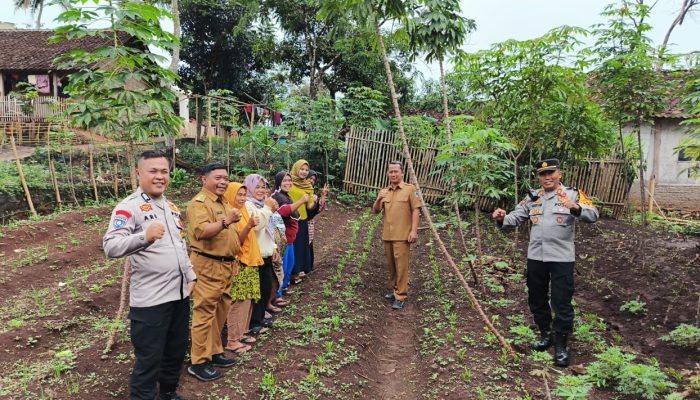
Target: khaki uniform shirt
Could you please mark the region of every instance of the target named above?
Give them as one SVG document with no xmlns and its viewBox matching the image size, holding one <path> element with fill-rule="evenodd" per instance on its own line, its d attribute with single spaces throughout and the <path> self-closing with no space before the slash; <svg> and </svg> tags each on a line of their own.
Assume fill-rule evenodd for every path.
<svg viewBox="0 0 700 400">
<path fill-rule="evenodd" d="M 515 226 L 529 220 L 531 222 L 530 239 L 527 258 L 533 260 L 547 262 L 575 262 L 575 256 L 575 223 L 578 218 L 589 223 L 597 221 L 599 214 L 594 205 L 582 191 L 561 185 L 558 189 L 548 193 L 541 189 L 537 191 L 538 197 L 533 200 L 529 195 L 510 213 L 503 220 L 502 227 Z M 568 198 L 580 205 L 580 214 L 563 206 L 564 198 Z"/>
<path fill-rule="evenodd" d="M 387 187 L 388 193 L 383 202 L 384 216 L 384 220 L 382 240 L 387 241 L 406 241 L 411 230 L 412 224 L 412 211 L 422 206 L 414 186 L 408 183 L 402 182 L 393 190 L 391 186 Z"/>
<path fill-rule="evenodd" d="M 208 224 L 215 222 L 224 220 L 232 210 L 232 207 L 221 197 L 203 188 L 193 199 L 189 204 L 186 211 L 188 222 L 188 237 L 190 245 L 190 249 L 197 252 L 219 257 L 236 257 L 240 251 L 240 244 L 236 228 L 234 224 L 223 230 L 213 237 L 206 239 L 200 239 L 202 233 Z"/>
<path fill-rule="evenodd" d="M 132 273 L 130 279 L 130 307 L 150 307 L 172 301 L 184 299 L 188 296 L 186 285 L 196 279 L 187 251 L 186 244 L 181 234 L 184 230 L 178 207 L 164 197 L 154 200 L 139 188 L 135 192 L 120 202 L 113 211 L 108 229 L 103 239 L 103 248 L 107 257 L 114 258 L 130 256 Z M 164 237 L 151 243 L 145 239 L 145 232 L 154 221 L 162 224 L 165 229 Z"/>
</svg>

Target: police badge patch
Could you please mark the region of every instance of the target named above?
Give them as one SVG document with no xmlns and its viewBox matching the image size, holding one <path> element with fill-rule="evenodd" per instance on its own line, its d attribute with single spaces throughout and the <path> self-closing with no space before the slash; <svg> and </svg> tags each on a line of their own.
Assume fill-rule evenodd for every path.
<svg viewBox="0 0 700 400">
<path fill-rule="evenodd" d="M 127 220 L 132 217 L 131 213 L 125 210 L 116 210 L 113 222 L 113 225 L 115 229 L 119 229 L 123 228 L 126 224 Z"/>
</svg>

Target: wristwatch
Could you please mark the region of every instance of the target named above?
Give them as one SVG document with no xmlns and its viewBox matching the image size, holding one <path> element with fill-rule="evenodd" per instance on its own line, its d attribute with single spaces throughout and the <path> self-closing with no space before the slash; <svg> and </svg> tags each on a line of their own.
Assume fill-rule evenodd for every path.
<svg viewBox="0 0 700 400">
<path fill-rule="evenodd" d="M 221 220 L 221 224 L 223 229 L 227 229 L 229 225 L 230 224 L 226 224 L 225 220 Z"/>
</svg>

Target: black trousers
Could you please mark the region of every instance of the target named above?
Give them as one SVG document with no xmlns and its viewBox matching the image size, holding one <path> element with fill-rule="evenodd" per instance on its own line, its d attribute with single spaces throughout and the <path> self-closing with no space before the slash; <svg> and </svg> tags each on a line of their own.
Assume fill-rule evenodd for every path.
<svg viewBox="0 0 700 400">
<path fill-rule="evenodd" d="M 258 268 L 260 283 L 261 298 L 253 304 L 253 306 L 250 324 L 250 328 L 260 326 L 263 322 L 268 303 L 272 290 L 273 270 L 272 257 L 266 257 L 264 260 L 264 265 Z"/>
<path fill-rule="evenodd" d="M 129 317 L 131 324 L 131 338 L 136 358 L 131 377 L 131 400 L 153 400 L 156 395 L 156 382 L 160 383 L 160 393 L 172 392 L 176 390 L 188 346 L 190 304 L 189 297 L 182 300 L 173 301 L 150 307 L 130 307 Z"/>
<path fill-rule="evenodd" d="M 573 328 L 574 310 L 571 303 L 574 292 L 574 262 L 544 262 L 527 259 L 527 271 L 528 303 L 535 322 L 541 331 L 548 331 L 552 329 L 558 333 L 571 333 Z M 549 299 L 550 284 L 551 282 L 551 308 Z M 554 312 L 554 320 L 552 325 L 552 308 Z"/>
</svg>

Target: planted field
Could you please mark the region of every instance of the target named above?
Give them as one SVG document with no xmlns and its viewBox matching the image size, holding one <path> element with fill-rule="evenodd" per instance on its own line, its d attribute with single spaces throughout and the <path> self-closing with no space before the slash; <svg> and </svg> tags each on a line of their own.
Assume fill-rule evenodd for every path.
<svg viewBox="0 0 700 400">
<path fill-rule="evenodd" d="M 698 238 L 651 231 L 643 235 L 635 225 L 609 220 L 579 228 L 576 303 L 577 320 L 572 347 L 573 365 L 567 369 L 553 369 L 550 354 L 530 352 L 529 343 L 534 337 L 527 305 L 523 273 L 527 233 L 503 235 L 488 224 L 482 235 L 488 257 L 479 267 L 484 285 L 472 285 L 493 324 L 509 339 L 518 352 L 517 360 L 508 356 L 476 314 L 458 282 L 443 261 L 425 230 L 412 249 L 410 297 L 403 312 L 392 311 L 383 296 L 386 286 L 380 217 L 365 211 L 335 205 L 318 217 L 315 244 L 316 268 L 305 282 L 294 287 L 291 302 L 277 318 L 275 324 L 218 382 L 202 383 L 183 372 L 180 391 L 187 399 L 543 399 L 547 398 L 592 399 L 660 399 L 672 393 L 697 399 L 700 380 L 697 322 L 700 287 L 700 250 Z M 133 357 L 126 322 L 113 320 L 118 306 L 122 260 L 105 260 L 100 242 L 110 209 L 100 208 L 65 214 L 50 220 L 9 227 L 0 231 L 1 281 L 4 295 L 0 301 L 0 399 L 95 399 L 126 398 Z M 462 271 L 472 283 L 465 254 L 449 220 L 443 220 L 441 235 L 453 254 L 460 254 Z M 111 353 L 102 354 L 109 330 L 116 325 L 120 335 Z"/>
</svg>

